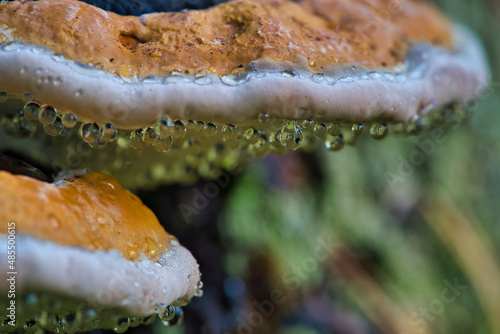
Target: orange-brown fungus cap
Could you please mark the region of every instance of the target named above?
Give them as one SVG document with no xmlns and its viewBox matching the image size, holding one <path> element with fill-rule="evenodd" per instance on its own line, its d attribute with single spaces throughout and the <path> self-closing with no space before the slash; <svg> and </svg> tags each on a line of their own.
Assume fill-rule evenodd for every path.
<svg viewBox="0 0 500 334">
<path fill-rule="evenodd" d="M 431 6 L 422 1 L 354 0 L 313 0 L 298 2 L 271 0 L 239 0 L 226 3 L 202 11 L 150 14 L 139 17 L 123 16 L 107 12 L 84 3 L 70 0 L 53 0 L 49 1 L 18 1 L 0 4 L 0 21 L 5 29 L 9 29 L 10 38 L 0 32 L 0 43 L 9 41 L 12 37 L 19 42 L 44 46 L 73 60 L 98 67 L 125 77 L 168 74 L 172 71 L 208 71 L 223 75 L 242 72 L 247 65 L 256 60 L 270 61 L 274 64 L 295 64 L 294 68 L 302 67 L 319 72 L 332 69 L 332 65 L 353 63 L 372 68 L 390 67 L 401 62 L 414 41 L 424 42 L 448 48 L 452 46 L 452 25 Z"/>
<path fill-rule="evenodd" d="M 122 188 L 118 182 L 108 175 L 97 173 L 91 173 L 60 180 L 52 184 L 40 181 L 27 176 L 15 175 L 0 170 L 0 185 L 3 189 L 0 193 L 0 234 L 7 234 L 7 222 L 17 222 L 17 233 L 57 243 L 62 246 L 73 246 L 91 250 L 107 250 L 116 249 L 127 259 L 137 259 L 141 250 L 153 261 L 163 252 L 168 251 L 171 240 L 176 238 L 164 231 L 154 214 L 143 204 L 137 196 Z"/>
</svg>

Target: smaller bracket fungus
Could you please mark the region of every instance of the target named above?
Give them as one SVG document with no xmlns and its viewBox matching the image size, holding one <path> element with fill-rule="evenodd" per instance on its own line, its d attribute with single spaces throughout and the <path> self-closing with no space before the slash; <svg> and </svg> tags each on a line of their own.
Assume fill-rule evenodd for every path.
<svg viewBox="0 0 500 334">
<path fill-rule="evenodd" d="M 270 152 L 283 152 L 300 148 L 308 150 L 323 142 L 327 149 L 335 151 L 347 144 L 355 144 L 365 132 L 380 140 L 390 132 L 415 134 L 423 123 L 433 124 L 478 97 L 488 83 L 488 71 L 482 48 L 474 36 L 464 28 L 451 23 L 432 6 L 422 1 L 267 0 L 234 0 L 201 10 L 122 16 L 85 3 L 69 0 L 15 1 L 0 4 L 0 91 L 5 104 L 0 110 L 3 124 L 0 149 L 23 151 L 46 165 L 54 161 L 70 168 L 84 166 L 109 171 L 127 185 L 138 186 L 158 181 L 194 181 L 198 176 L 213 177 L 223 168 L 230 168 Z M 103 153 L 74 154 L 82 141 L 98 149 Z M 122 166 L 133 160 L 141 161 L 128 170 Z M 53 137 L 37 143 L 44 133 Z"/>
<path fill-rule="evenodd" d="M 112 178 L 104 174 L 96 173 L 66 175 L 50 183 L 24 175 L 16 175 L 0 170 L 0 255 L 5 261 L 0 262 L 0 303 L 2 307 L 0 314 L 0 332 L 23 330 L 33 332 L 46 331 L 56 333 L 86 332 L 98 328 L 110 329 L 121 333 L 131 327 L 150 323 L 157 314 L 166 325 L 173 325 L 182 320 L 182 306 L 186 305 L 193 296 L 200 296 L 202 292 L 198 265 L 188 250 L 181 246 L 175 238 L 164 231 L 154 215 L 137 197 L 124 189 Z"/>
</svg>

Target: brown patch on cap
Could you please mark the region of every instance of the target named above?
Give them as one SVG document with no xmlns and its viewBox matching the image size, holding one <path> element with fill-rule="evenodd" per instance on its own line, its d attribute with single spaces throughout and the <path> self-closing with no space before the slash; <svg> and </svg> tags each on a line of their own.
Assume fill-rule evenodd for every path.
<svg viewBox="0 0 500 334">
<path fill-rule="evenodd" d="M 166 233 L 155 216 L 140 200 L 137 196 L 122 188 L 118 182 L 108 175 L 97 173 L 91 173 L 58 181 L 52 184 L 21 175 L 14 175 L 8 172 L 0 171 L 0 185 L 3 189 L 0 193 L 0 233 L 7 234 L 7 222 L 16 222 L 16 233 L 29 235 L 40 239 L 54 242 L 64 246 L 72 246 L 92 250 L 119 250 L 126 259 L 137 259 L 141 250 L 152 260 L 158 259 L 160 252 L 167 252 L 173 236 Z"/>
<path fill-rule="evenodd" d="M 357 0 L 306 0 L 298 3 L 276 0 L 235 0 L 206 10 L 144 15 L 140 17 L 120 16 L 83 3 L 70 0 L 53 0 L 29 2 L 17 1 L 0 4 L 0 21 L 6 29 L 14 29 L 13 36 L 17 41 L 44 46 L 71 59 L 126 76 L 166 75 L 174 70 L 191 71 L 206 70 L 222 75 L 244 71 L 243 67 L 256 60 L 270 60 L 276 63 L 288 63 L 298 68 L 305 67 L 315 72 L 327 71 L 337 64 L 356 64 L 371 68 L 389 67 L 400 63 L 414 42 L 426 42 L 448 48 L 452 47 L 451 24 L 431 6 L 421 1 Z M 0 40 L 9 40 L 8 35 L 0 33 Z M 125 66 L 132 71 L 119 70 Z"/>
</svg>

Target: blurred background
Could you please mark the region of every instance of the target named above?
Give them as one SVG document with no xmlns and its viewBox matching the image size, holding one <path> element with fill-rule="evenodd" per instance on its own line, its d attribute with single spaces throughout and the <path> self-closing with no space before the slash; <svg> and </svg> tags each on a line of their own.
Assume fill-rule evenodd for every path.
<svg viewBox="0 0 500 334">
<path fill-rule="evenodd" d="M 367 137 L 356 147 L 347 147 L 338 153 L 331 153 L 322 148 L 312 154 L 296 153 L 268 157 L 232 174 L 225 174 L 215 182 L 201 182 L 193 187 L 171 186 L 140 194 L 146 204 L 153 209 L 168 228 L 199 260 L 205 285 L 203 298 L 195 299 L 185 310 L 184 324 L 174 328 L 165 328 L 158 323 L 152 328 L 155 333 L 270 333 L 303 334 L 336 333 L 455 333 L 500 334 L 500 117 L 500 3 L 496 0 L 440 0 L 435 3 L 455 20 L 474 30 L 483 41 L 492 67 L 491 86 L 475 107 L 473 115 L 461 124 L 443 124 L 444 133 L 437 138 L 431 130 L 414 137 L 390 136 L 379 143 Z M 182 210 L 187 205 L 196 210 Z M 139 332 L 146 328 L 130 329 Z"/>
</svg>

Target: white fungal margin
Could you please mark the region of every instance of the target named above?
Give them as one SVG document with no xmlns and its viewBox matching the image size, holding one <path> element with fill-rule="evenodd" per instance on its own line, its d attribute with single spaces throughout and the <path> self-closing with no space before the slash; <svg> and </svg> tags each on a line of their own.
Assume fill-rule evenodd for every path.
<svg viewBox="0 0 500 334">
<path fill-rule="evenodd" d="M 0 91 L 18 94 L 31 93 L 34 99 L 74 114 L 85 120 L 100 123 L 111 122 L 119 128 L 130 129 L 152 125 L 161 117 L 166 117 L 230 123 L 242 123 L 256 119 L 258 114 L 264 111 L 277 118 L 293 119 L 298 116 L 323 121 L 363 122 L 380 120 L 397 121 L 412 121 L 430 109 L 453 103 L 464 103 L 478 98 L 488 84 L 488 68 L 483 50 L 477 39 L 465 28 L 457 26 L 455 30 L 456 50 L 452 52 L 426 44 L 418 44 L 411 49 L 404 65 L 390 71 L 373 70 L 347 66 L 338 67 L 329 73 L 317 74 L 304 70 L 283 71 L 283 64 L 270 65 L 268 61 L 257 61 L 250 65 L 251 72 L 241 76 L 224 76 L 208 75 L 201 78 L 193 76 L 173 76 L 126 80 L 101 70 L 65 59 L 42 48 L 14 42 L 0 47 Z"/>
<path fill-rule="evenodd" d="M 42 240 L 25 235 L 16 235 L 16 293 L 20 295 L 24 292 L 29 293 L 51 293 L 84 302 L 98 309 L 118 309 L 131 316 L 148 316 L 157 313 L 157 305 L 169 305 L 180 299 L 190 298 L 194 296 L 200 277 L 197 263 L 189 251 L 174 241 L 169 252 L 161 256 L 159 261 L 152 261 L 145 257 L 138 261 L 127 260 L 117 251 L 92 251 L 74 247 L 62 246 L 52 242 Z M 0 257 L 6 261 L 0 261 L 0 293 L 7 295 L 9 271 L 7 260 L 7 235 L 1 235 L 0 240 Z"/>
</svg>

